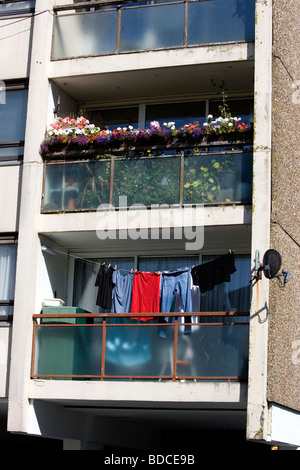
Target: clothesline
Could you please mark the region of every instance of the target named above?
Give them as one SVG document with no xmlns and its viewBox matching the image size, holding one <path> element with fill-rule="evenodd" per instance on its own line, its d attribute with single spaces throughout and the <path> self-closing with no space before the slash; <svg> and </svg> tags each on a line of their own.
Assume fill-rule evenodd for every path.
<svg viewBox="0 0 300 470">
<path fill-rule="evenodd" d="M 98 261 L 100 260 L 94 261 L 91 259 L 86 258 L 68 253 L 55 249 L 51 251 L 53 251 L 56 253 L 63 254 L 61 255 L 67 256 L 76 260 L 79 260 L 87 264 L 90 264 L 96 267 L 100 267 L 102 265 L 106 265 L 106 260 L 101 263 Z M 148 272 L 169 272 L 176 271 L 182 269 L 191 269 L 196 265 L 190 265 L 192 266 L 179 267 L 175 269 L 172 269 L 172 271 L 168 269 L 161 271 L 160 270 L 154 271 L 145 271 Z M 119 268 L 116 264 L 113 269 L 122 272 L 126 273 L 131 272 L 138 271 L 138 269 L 131 268 L 130 270 L 127 268 Z M 228 251 L 229 254 L 234 254 L 234 253 L 230 248 Z M 112 266 L 110 262 L 108 266 Z"/>
<path fill-rule="evenodd" d="M 146 271 L 144 269 L 143 272 L 150 272 L 148 273 L 154 272 L 158 273 L 165 272 L 170 272 L 177 271 L 181 269 L 191 269 L 197 265 L 192 264 L 194 265 L 182 267 L 178 267 L 174 269 L 170 270 L 170 269 Z M 114 268 L 116 270 L 117 270 L 121 271 L 125 273 L 130 272 L 136 272 L 141 270 L 137 269 L 131 268 L 130 271 L 127 267 L 127 269 L 123 268 L 118 268 L 116 264 Z M 230 248 L 228 251 L 229 254 L 234 254 L 234 253 Z M 101 265 L 105 266 L 106 264 L 106 262 L 104 260 L 101 264 Z M 100 266 L 100 263 L 98 262 L 96 262 L 97 265 Z M 111 263 L 109 263 L 108 266 L 109 268 L 111 265 Z"/>
<path fill-rule="evenodd" d="M 236 271 L 234 254 L 231 250 L 229 253 L 218 257 L 209 262 L 189 268 L 184 268 L 174 271 L 151 272 L 137 271 L 127 271 L 126 275 L 121 275 L 120 270 L 116 270 L 109 264 L 107 268 L 105 262 L 101 263 L 96 279 L 95 284 L 98 288 L 96 304 L 105 309 L 111 309 L 112 313 L 122 313 L 130 311 L 130 313 L 138 314 L 139 319 L 150 321 L 151 317 L 143 318 L 141 314 L 147 313 L 170 312 L 176 295 L 179 294 L 182 302 L 184 312 L 188 313 L 192 313 L 191 302 L 191 292 L 192 286 L 199 286 L 201 293 L 205 292 L 213 289 L 215 285 L 230 281 L 230 276 Z"/>
</svg>

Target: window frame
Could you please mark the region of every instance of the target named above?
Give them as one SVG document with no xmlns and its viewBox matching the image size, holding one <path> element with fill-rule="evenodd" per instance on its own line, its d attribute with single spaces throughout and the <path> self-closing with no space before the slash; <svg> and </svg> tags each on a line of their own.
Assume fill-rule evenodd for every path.
<svg viewBox="0 0 300 470">
<path fill-rule="evenodd" d="M 17 245 L 18 241 L 18 239 L 17 234 L 13 233 L 9 233 L 5 234 L 1 234 L 0 237 L 0 246 L 3 245 Z M 3 307 L 14 307 L 14 298 L 12 299 L 0 299 L 0 308 Z M 14 319 L 13 318 L 13 313 L 5 315 L 0 315 L 0 322 L 1 322 Z M 16 260 L 17 258 L 17 253 L 16 254 Z M 16 246 L 16 250 L 17 252 L 17 247 Z M 15 279 L 14 282 L 15 284 Z"/>
<path fill-rule="evenodd" d="M 5 93 L 10 92 L 24 90 L 28 90 L 29 88 L 27 79 L 24 81 L 10 81 L 4 82 L 5 86 Z M 0 141 L 0 149 L 8 149 L 15 148 L 24 147 L 25 143 L 25 135 L 24 140 L 8 141 Z M 0 164 L 3 162 L 19 162 L 23 161 L 23 152 L 19 154 L 17 151 L 17 155 L 0 155 Z M 27 112 L 27 102 L 26 105 L 25 124 L 26 126 Z M 0 103 L 0 107 L 7 105 Z M 28 102 L 28 96 L 27 99 Z"/>
</svg>

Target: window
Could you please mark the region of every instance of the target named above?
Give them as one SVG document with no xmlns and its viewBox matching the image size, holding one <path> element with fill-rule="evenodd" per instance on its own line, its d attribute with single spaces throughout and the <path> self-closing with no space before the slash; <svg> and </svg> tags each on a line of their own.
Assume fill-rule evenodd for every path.
<svg viewBox="0 0 300 470">
<path fill-rule="evenodd" d="M 24 147 L 26 117 L 28 92 L 27 85 L 23 83 L 2 82 L 5 88 L 2 91 L 0 103 L 0 162 L 6 160 L 21 160 L 23 155 Z"/>
<path fill-rule="evenodd" d="M 149 105 L 146 106 L 146 127 L 150 126 L 151 121 L 158 121 L 162 124 L 165 122 L 175 122 L 175 126 L 177 129 L 182 126 L 189 123 L 193 123 L 197 120 L 202 125 L 205 121 L 205 101 L 193 101 L 191 102 L 169 103 L 165 104 Z"/>
<path fill-rule="evenodd" d="M 15 282 L 16 265 L 17 247 L 16 243 L 14 238 L 6 239 L 0 237 L 0 316 L 7 316 L 12 315 L 13 311 L 13 305 Z"/>
<path fill-rule="evenodd" d="M 5 0 L 0 4 L 0 18 L 4 18 L 20 16 L 24 16 L 29 14 L 33 14 L 35 5 L 35 0 L 31 0 L 19 1 L 13 0 L 9 1 Z"/>
<path fill-rule="evenodd" d="M 162 126 L 164 122 L 175 122 L 176 130 L 186 124 L 193 123 L 197 120 L 201 125 L 206 121 L 207 114 L 211 114 L 215 117 L 221 116 L 219 106 L 223 105 L 221 99 L 215 100 L 210 100 L 182 101 L 167 103 L 141 104 L 130 107 L 118 107 L 89 110 L 85 111 L 90 122 L 98 126 L 102 129 L 113 129 L 119 127 L 125 127 L 130 125 L 135 128 L 149 128 L 152 121 L 158 121 Z M 253 107 L 253 98 L 248 97 L 244 98 L 227 99 L 228 110 L 232 116 L 241 117 L 242 121 L 252 122 L 254 114 Z"/>
<path fill-rule="evenodd" d="M 111 130 L 115 129 L 119 127 L 124 127 L 131 126 L 138 129 L 139 114 L 139 110 L 138 105 L 134 107 L 111 108 L 99 110 L 95 110 L 88 111 L 88 115 L 90 122 L 96 125 L 102 129 L 107 129 Z"/>
</svg>

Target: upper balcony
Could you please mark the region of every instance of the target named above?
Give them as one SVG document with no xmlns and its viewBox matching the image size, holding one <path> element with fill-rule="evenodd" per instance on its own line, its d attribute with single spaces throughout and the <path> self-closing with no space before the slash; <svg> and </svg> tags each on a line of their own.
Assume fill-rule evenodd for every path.
<svg viewBox="0 0 300 470">
<path fill-rule="evenodd" d="M 158 0 L 147 2 L 131 2 L 111 0 L 89 2 L 88 7 L 85 2 L 56 7 L 55 12 L 53 45 L 52 50 L 52 60 L 101 55 L 130 53 L 132 52 L 168 49 L 179 49 L 204 45 L 254 41 L 255 9 L 255 1 L 225 0 L 180 1 Z"/>
<path fill-rule="evenodd" d="M 142 131 L 127 128 L 102 131 L 92 126 L 83 117 L 76 129 L 68 128 L 71 120 L 59 120 L 58 128 L 46 138 L 41 147 L 41 151 L 45 160 L 45 172 L 42 208 L 43 213 L 105 210 L 115 208 L 131 207 L 136 209 L 151 208 L 158 208 L 164 205 L 179 207 L 190 205 L 251 204 L 252 196 L 252 130 L 250 124 L 242 123 L 236 118 L 220 118 L 214 121 L 210 120 L 202 126 L 195 124 L 186 125 L 176 131 L 170 124 L 160 127 L 158 121 L 153 121 L 148 129 Z"/>
</svg>

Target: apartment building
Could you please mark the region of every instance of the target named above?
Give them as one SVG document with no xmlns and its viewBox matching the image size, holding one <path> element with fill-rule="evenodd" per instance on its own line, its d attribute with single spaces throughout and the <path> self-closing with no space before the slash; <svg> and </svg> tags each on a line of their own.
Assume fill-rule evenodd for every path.
<svg viewBox="0 0 300 470">
<path fill-rule="evenodd" d="M 0 391 L 3 438 L 14 444 L 27 437 L 63 450 L 174 451 L 204 452 L 212 443 L 222 449 L 238 445 L 253 452 L 280 449 L 296 450 L 300 444 L 299 349 L 299 200 L 297 193 L 299 174 L 296 118 L 299 107 L 297 72 L 297 23 L 290 25 L 291 11 L 298 20 L 297 2 L 280 1 L 226 0 L 129 2 L 125 1 L 13 0 L 0 2 L 1 88 L 0 95 L 1 279 L 0 320 L 1 368 Z"/>
</svg>

